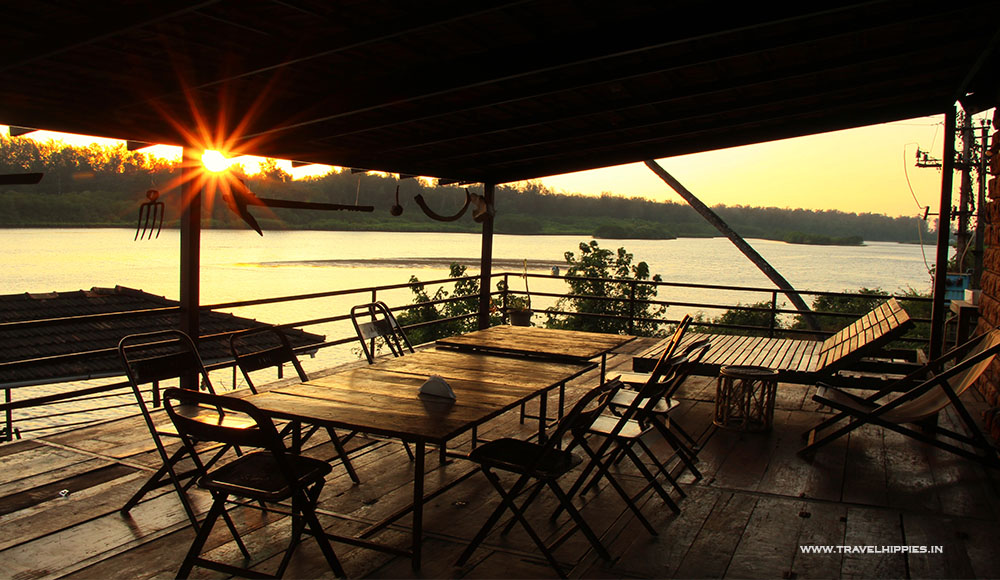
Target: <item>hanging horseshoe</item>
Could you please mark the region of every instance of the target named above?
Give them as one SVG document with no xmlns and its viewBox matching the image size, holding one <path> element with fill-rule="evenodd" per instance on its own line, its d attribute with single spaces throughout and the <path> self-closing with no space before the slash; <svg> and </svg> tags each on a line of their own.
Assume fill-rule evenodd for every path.
<svg viewBox="0 0 1000 580">
<path fill-rule="evenodd" d="M 418 194 L 415 198 L 415 200 L 418 205 L 427 216 L 435 220 L 446 222 L 454 221 L 462 217 L 468 208 L 472 199 L 472 195 L 466 188 L 466 200 L 463 206 L 457 213 L 452 216 L 442 216 L 429 208 L 422 196 Z"/>
</svg>

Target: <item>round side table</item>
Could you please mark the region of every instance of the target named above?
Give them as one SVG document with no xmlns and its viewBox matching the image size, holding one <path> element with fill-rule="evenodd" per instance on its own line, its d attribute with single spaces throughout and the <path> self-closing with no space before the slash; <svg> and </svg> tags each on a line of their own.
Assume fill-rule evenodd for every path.
<svg viewBox="0 0 1000 580">
<path fill-rule="evenodd" d="M 714 424 L 723 428 L 751 432 L 766 432 L 771 430 L 773 423 L 774 404 L 778 371 L 762 367 L 746 366 L 726 366 L 721 369 L 718 378 Z"/>
</svg>

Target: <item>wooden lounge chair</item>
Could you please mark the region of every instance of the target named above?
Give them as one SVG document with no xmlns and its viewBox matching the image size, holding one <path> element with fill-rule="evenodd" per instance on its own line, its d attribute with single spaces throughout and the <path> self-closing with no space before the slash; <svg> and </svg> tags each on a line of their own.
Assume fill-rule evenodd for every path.
<svg viewBox="0 0 1000 580">
<path fill-rule="evenodd" d="M 692 374 L 717 377 L 720 367 L 734 365 L 761 366 L 779 371 L 778 381 L 813 385 L 819 380 L 828 380 L 839 371 L 852 368 L 863 358 L 873 356 L 881 348 L 907 331 L 914 323 L 895 298 L 890 299 L 824 341 L 787 339 L 736 335 L 716 335 L 705 333 L 687 332 L 679 348 L 706 338 L 712 341 L 712 351 L 693 368 Z M 663 347 L 659 345 L 633 360 L 634 371 L 650 370 Z"/>
<path fill-rule="evenodd" d="M 820 423 L 805 433 L 807 444 L 799 453 L 808 458 L 820 447 L 866 424 L 878 425 L 988 466 L 1000 467 L 996 450 L 980 431 L 973 418 L 961 402 L 960 397 L 986 369 L 1000 351 L 1000 330 L 995 329 L 957 347 L 938 359 L 927 364 L 923 369 L 868 397 L 863 398 L 833 387 L 820 386 L 813 399 L 838 411 L 837 415 Z M 965 435 L 925 422 L 950 405 L 955 409 L 969 435 Z M 961 357 L 960 361 L 946 370 L 936 372 L 948 363 Z M 891 400 L 886 395 L 905 389 L 901 395 Z M 951 443 L 934 436 L 943 436 L 955 442 Z M 957 444 L 962 444 L 972 447 L 972 451 Z M 929 374 L 925 381 L 918 378 Z M 919 423 L 919 427 L 907 426 Z"/>
</svg>

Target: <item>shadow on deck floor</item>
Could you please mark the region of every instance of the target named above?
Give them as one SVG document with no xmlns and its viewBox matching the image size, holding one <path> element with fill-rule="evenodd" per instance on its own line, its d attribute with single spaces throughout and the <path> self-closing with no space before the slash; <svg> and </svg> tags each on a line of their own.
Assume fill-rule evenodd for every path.
<svg viewBox="0 0 1000 580">
<path fill-rule="evenodd" d="M 864 428 L 820 451 L 810 464 L 796 456 L 801 434 L 824 416 L 810 399 L 811 389 L 797 385 L 781 385 L 772 433 L 740 434 L 711 427 L 715 381 L 695 377 L 684 386 L 679 421 L 702 440 L 699 466 L 705 477 L 682 476 L 681 514 L 675 516 L 657 497 L 644 496 L 643 511 L 660 533 L 654 538 L 636 523 L 610 489 L 586 495 L 584 513 L 610 550 L 613 562 L 600 560 L 578 533 L 555 551 L 571 577 L 596 578 L 1000 578 L 1000 553 L 994 550 L 1000 529 L 996 475 L 951 455 L 879 429 Z M 132 418 L 0 446 L 0 558 L 6 578 L 172 578 L 193 536 L 176 496 L 165 491 L 147 498 L 125 518 L 117 510 L 157 464 L 141 419 Z M 498 500 L 482 476 L 475 474 L 425 505 L 424 569 L 413 573 L 408 559 L 341 544 L 334 545 L 350 578 L 547 578 L 555 576 L 519 527 L 506 536 L 494 532 L 463 568 L 452 564 Z M 340 533 L 356 531 L 409 503 L 413 469 L 399 442 L 364 439 L 353 442 L 361 484 L 355 486 L 336 465 L 321 500 L 322 523 Z M 259 568 L 269 572 L 288 532 L 287 519 L 237 507 L 233 519 L 249 530 L 248 547 L 262 561 Z M 286 578 L 332 577 L 311 539 L 298 550 Z M 435 453 L 427 454 L 428 491 L 467 474 L 472 465 L 458 459 L 440 466 Z M 514 412 L 492 422 L 480 436 L 528 434 L 533 427 L 519 425 Z M 211 558 L 241 560 L 223 525 L 210 540 Z M 552 525 L 542 504 L 532 506 L 538 530 L 555 538 L 566 524 L 565 516 Z M 408 519 L 378 534 L 378 540 L 400 547 L 408 546 Z M 591 373 L 572 384 L 569 392 L 578 394 L 597 380 Z M 938 553 L 887 553 L 883 549 L 899 545 Z M 197 489 L 192 495 L 199 510 L 208 510 L 208 496 Z M 839 547 L 875 547 L 883 553 L 843 553 Z M 609 365 L 628 368 L 631 352 L 612 357 Z M 623 469 L 622 483 L 638 491 L 639 478 Z M 332 456 L 330 445 L 317 441 L 310 454 Z M 829 553 L 804 553 L 802 546 L 835 546 Z M 195 569 L 196 577 L 219 577 L 210 571 Z"/>
</svg>

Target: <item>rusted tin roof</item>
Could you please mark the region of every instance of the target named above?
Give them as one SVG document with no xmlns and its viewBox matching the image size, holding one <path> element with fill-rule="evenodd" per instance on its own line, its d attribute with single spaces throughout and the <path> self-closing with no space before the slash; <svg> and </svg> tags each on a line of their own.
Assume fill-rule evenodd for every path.
<svg viewBox="0 0 1000 580">
<path fill-rule="evenodd" d="M 179 327 L 178 303 L 164 297 L 129 288 L 119 286 L 112 289 L 107 288 L 38 294 L 25 293 L 0 296 L 0 385 L 10 386 L 59 382 L 124 374 L 115 348 L 122 337 L 130 334 Z M 231 332 L 268 325 L 258 321 L 218 312 L 202 312 L 199 349 L 206 363 L 229 359 L 228 336 Z M 293 348 L 323 343 L 325 337 L 298 330 L 287 330 Z M 51 358 L 72 353 L 90 353 L 56 361 Z M 12 366 L 11 361 L 33 361 Z"/>
</svg>

